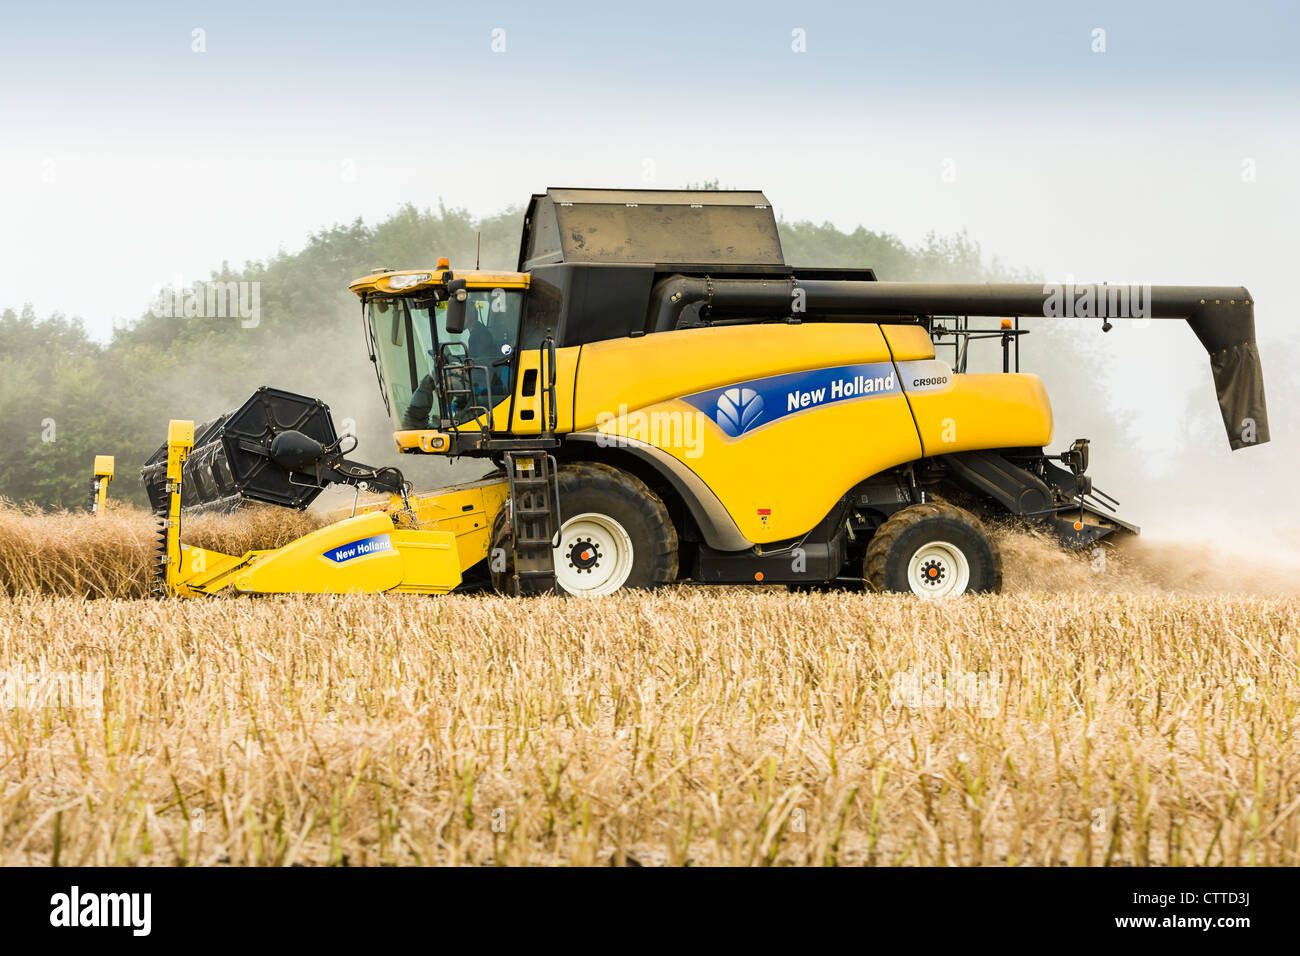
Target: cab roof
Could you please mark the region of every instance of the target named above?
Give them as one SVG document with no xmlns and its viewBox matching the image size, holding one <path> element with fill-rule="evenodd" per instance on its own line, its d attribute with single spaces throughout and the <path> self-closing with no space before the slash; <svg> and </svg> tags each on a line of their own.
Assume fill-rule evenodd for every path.
<svg viewBox="0 0 1300 956">
<path fill-rule="evenodd" d="M 370 274 L 353 280 L 349 285 L 350 291 L 359 296 L 372 294 L 389 295 L 402 295 L 443 286 L 443 270 L 434 268 L 407 270 L 378 270 Z M 452 270 L 454 278 L 465 278 L 470 288 L 503 288 L 528 289 L 529 279 L 528 273 L 481 270 Z M 428 277 L 399 288 L 393 288 L 391 282 L 395 277 L 424 276 Z"/>
</svg>

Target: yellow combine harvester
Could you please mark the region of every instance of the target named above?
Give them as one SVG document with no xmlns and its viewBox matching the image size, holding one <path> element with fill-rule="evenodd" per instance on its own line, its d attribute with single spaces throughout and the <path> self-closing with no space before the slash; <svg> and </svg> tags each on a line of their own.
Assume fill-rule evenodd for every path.
<svg viewBox="0 0 1300 956">
<path fill-rule="evenodd" d="M 1223 419 L 1233 449 L 1269 440 L 1251 297 L 1244 288 L 918 284 L 878 282 L 870 269 L 797 268 L 785 265 L 772 208 L 761 192 L 553 189 L 531 198 L 516 272 L 453 271 L 444 259 L 427 271 L 380 271 L 352 282 L 399 452 L 488 458 L 498 467 L 487 479 L 417 496 L 397 470 L 352 463 L 322 402 L 263 387 L 239 409 L 199 428 L 180 421 L 141 472 L 160 516 L 160 591 L 164 594 L 389 591 L 440 593 L 489 582 L 511 593 L 603 594 L 679 581 L 868 587 L 936 597 L 1000 588 L 1001 562 L 981 519 L 1006 516 L 1052 529 L 1068 549 L 1136 528 L 1113 516 L 1114 501 L 1090 483 L 1086 439 L 1051 455 L 1052 411 L 1040 378 L 1019 371 L 1020 318 L 1090 315 L 1107 330 L 1115 317 L 1186 319 L 1209 353 Z M 182 512 L 258 500 L 302 509 L 330 482 L 390 496 L 278 550 L 228 556 L 180 544 Z M 1002 373 L 968 372 L 968 345 L 982 338 L 1001 344 Z M 981 329 L 972 316 L 1002 320 Z"/>
</svg>

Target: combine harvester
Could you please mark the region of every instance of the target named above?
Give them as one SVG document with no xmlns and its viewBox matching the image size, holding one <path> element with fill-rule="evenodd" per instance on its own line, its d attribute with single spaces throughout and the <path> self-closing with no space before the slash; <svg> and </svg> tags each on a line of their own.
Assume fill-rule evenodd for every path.
<svg viewBox="0 0 1300 956">
<path fill-rule="evenodd" d="M 1269 440 L 1251 297 L 1244 288 L 926 284 L 877 281 L 871 269 L 795 268 L 785 264 L 772 207 L 760 192 L 554 189 L 530 199 L 516 272 L 453 271 L 445 259 L 429 270 L 376 272 L 352 282 L 399 452 L 488 458 L 498 469 L 485 479 L 416 495 L 398 470 L 351 462 L 324 403 L 265 386 L 237 410 L 204 425 L 172 421 L 167 442 L 141 469 L 160 527 L 159 594 L 391 591 L 436 594 L 490 582 L 508 593 L 597 595 L 679 581 L 866 587 L 933 597 L 999 590 L 1002 567 L 981 518 L 1010 517 L 1051 530 L 1070 549 L 1137 528 L 1113 516 L 1115 501 L 1091 485 L 1086 438 L 1048 455 L 1054 422 L 1041 379 L 1019 371 L 1020 318 L 1094 316 L 1105 331 L 1111 318 L 1185 319 L 1208 352 L 1225 428 L 1233 450 Z M 276 550 L 229 556 L 181 544 L 182 515 L 194 509 L 232 509 L 245 499 L 304 509 L 331 482 L 386 496 L 353 506 L 352 515 Z M 1001 343 L 1002 373 L 968 373 L 968 346 L 981 338 Z M 972 316 L 1002 319 L 992 328 L 976 328 Z"/>
</svg>

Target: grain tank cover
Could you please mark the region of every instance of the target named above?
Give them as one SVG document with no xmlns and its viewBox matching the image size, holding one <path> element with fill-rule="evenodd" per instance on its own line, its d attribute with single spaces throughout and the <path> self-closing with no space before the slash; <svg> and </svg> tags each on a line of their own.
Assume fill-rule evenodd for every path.
<svg viewBox="0 0 1300 956">
<path fill-rule="evenodd" d="M 634 263 L 661 266 L 784 265 L 774 210 L 760 191 L 704 190 L 639 190 L 551 188 L 531 198 L 525 220 L 518 267 L 521 272 L 546 263 Z"/>
</svg>

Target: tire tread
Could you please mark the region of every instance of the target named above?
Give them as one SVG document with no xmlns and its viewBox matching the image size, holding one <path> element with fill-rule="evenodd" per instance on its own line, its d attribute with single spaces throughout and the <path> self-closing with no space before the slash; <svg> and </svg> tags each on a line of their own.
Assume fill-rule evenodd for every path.
<svg viewBox="0 0 1300 956">
<path fill-rule="evenodd" d="M 911 505 L 896 512 L 883 522 L 868 543 L 863 562 L 864 578 L 869 589 L 879 592 L 888 590 L 886 583 L 888 558 L 900 536 L 921 521 L 934 518 L 947 518 L 970 525 L 989 545 L 993 555 L 994 582 L 991 590 L 996 592 L 1002 589 L 1002 566 L 999 552 L 980 519 L 970 512 L 944 501 L 932 501 Z"/>
<path fill-rule="evenodd" d="M 650 587 L 655 588 L 675 582 L 679 569 L 678 553 L 679 543 L 678 536 L 666 506 L 658 495 L 634 475 L 604 463 L 592 462 L 578 462 L 563 465 L 558 472 L 562 518 L 566 488 L 589 488 L 593 485 L 614 486 L 626 496 L 645 503 L 653 536 L 649 551 L 651 580 Z M 493 521 L 490 537 L 489 559 L 493 548 L 505 547 L 509 556 L 512 550 L 504 534 L 504 508 Z M 505 594 L 505 583 L 512 572 L 513 560 L 508 557 L 506 571 L 492 574 L 494 588 Z"/>
</svg>

